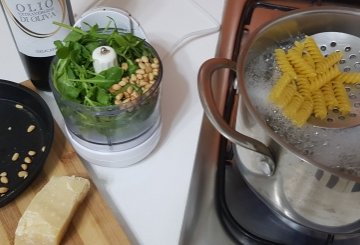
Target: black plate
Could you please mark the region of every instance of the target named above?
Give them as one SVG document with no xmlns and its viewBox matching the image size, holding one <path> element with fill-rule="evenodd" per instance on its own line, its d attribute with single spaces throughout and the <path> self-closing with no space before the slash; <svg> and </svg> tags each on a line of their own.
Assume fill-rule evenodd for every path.
<svg viewBox="0 0 360 245">
<path fill-rule="evenodd" d="M 8 191 L 4 194 L 0 194 L 0 208 L 14 199 L 28 187 L 38 175 L 42 169 L 52 145 L 54 134 L 54 121 L 50 109 L 41 97 L 35 92 L 20 84 L 0 79 L 0 178 L 3 172 L 7 174 L 8 183 L 2 183 L 0 179 L 0 187 L 7 187 Z M 25 163 L 27 167 L 26 171 L 29 175 L 25 178 L 18 176 L 19 171 L 23 170 L 21 165 Z M 12 158 L 15 153 L 19 153 L 18 159 L 14 161 Z M 26 164 L 24 159 L 27 157 L 31 158 L 31 163 Z M 31 132 L 27 132 L 30 125 L 36 126 Z M 30 156 L 28 151 L 35 151 L 36 155 Z"/>
</svg>

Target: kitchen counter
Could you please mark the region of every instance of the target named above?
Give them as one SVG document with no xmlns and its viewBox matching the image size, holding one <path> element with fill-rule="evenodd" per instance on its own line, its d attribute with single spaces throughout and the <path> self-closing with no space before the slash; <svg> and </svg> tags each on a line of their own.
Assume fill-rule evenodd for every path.
<svg viewBox="0 0 360 245">
<path fill-rule="evenodd" d="M 163 244 L 169 245 L 178 244 L 186 205 L 197 145 L 199 131 L 203 113 L 197 90 L 197 73 L 200 66 L 206 59 L 214 57 L 218 35 L 219 23 L 222 15 L 223 1 L 217 0 L 198 0 L 194 1 L 158 0 L 149 1 L 141 0 L 102 1 L 94 2 L 82 0 L 72 1 L 76 19 L 83 12 L 92 5 L 111 6 L 125 9 L 131 13 L 134 18 L 138 20 L 144 29 L 150 43 L 154 45 L 163 61 L 164 71 L 162 82 L 161 101 L 162 129 L 160 142 L 154 151 L 146 158 L 137 164 L 124 168 L 107 168 L 85 163 L 94 181 L 103 194 L 118 219 L 125 227 L 134 244 L 156 245 Z M 0 78 L 17 82 L 21 82 L 28 79 L 25 73 L 5 21 L 2 12 L 0 18 L 0 28 L 2 35 L 0 41 L 2 64 L 0 71 Z M 48 103 L 58 124 L 64 130 L 64 122 L 55 103 L 51 93 L 39 92 Z"/>
</svg>

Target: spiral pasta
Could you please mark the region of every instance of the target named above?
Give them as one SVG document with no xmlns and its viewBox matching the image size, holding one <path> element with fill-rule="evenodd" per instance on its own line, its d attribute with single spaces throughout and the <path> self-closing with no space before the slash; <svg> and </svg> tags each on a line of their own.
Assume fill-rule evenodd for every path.
<svg viewBox="0 0 360 245">
<path fill-rule="evenodd" d="M 281 97 L 277 97 L 275 101 L 274 101 L 280 108 L 284 108 L 291 100 L 293 96 L 297 93 L 295 84 L 291 83 L 287 85 L 286 86 L 282 92 Z"/>
<path fill-rule="evenodd" d="M 338 102 L 338 108 L 341 113 L 341 114 L 346 115 L 351 111 L 351 107 L 350 100 L 347 94 L 346 90 L 341 81 L 337 79 L 338 80 L 334 80 L 332 83 L 334 94 Z"/>
<path fill-rule="evenodd" d="M 291 76 L 286 73 L 285 73 L 278 79 L 273 87 L 269 96 L 270 100 L 271 100 L 274 102 L 276 102 L 283 92 L 283 91 L 288 84 L 292 81 Z"/>
<path fill-rule="evenodd" d="M 343 72 L 345 73 L 341 73 L 336 79 L 344 83 L 352 84 L 359 83 L 360 81 L 360 73 L 352 72 Z"/>
<path fill-rule="evenodd" d="M 299 54 L 301 56 L 303 54 L 304 48 L 305 48 L 304 43 L 297 41 L 294 42 L 294 47 L 293 45 L 292 50 L 293 50 Z"/>
<path fill-rule="evenodd" d="M 315 63 L 315 64 L 320 63 L 323 61 L 324 57 L 321 52 L 321 51 L 318 47 L 315 41 L 312 37 L 307 36 L 304 41 L 304 45 L 306 49 L 312 57 Z"/>
<path fill-rule="evenodd" d="M 325 119 L 327 115 L 327 109 L 323 94 L 322 94 L 321 90 L 317 90 L 312 92 L 313 108 L 313 112 L 315 117 L 321 119 Z"/>
<path fill-rule="evenodd" d="M 311 96 L 310 84 L 309 80 L 306 77 L 300 76 L 299 77 L 295 82 L 297 86 L 297 88 L 300 94 L 305 98 L 310 98 Z"/>
<path fill-rule="evenodd" d="M 303 126 L 311 115 L 313 111 L 313 102 L 311 98 L 306 98 L 308 99 L 305 99 L 298 110 L 295 114 L 293 118 L 291 119 L 295 124 L 299 126 Z"/>
<path fill-rule="evenodd" d="M 307 52 L 304 52 L 302 58 L 303 56 L 303 58 L 314 70 L 316 67 L 315 62 L 311 55 Z"/>
<path fill-rule="evenodd" d="M 341 72 L 339 68 L 339 62 L 342 58 L 342 52 L 335 52 L 331 53 L 326 57 L 323 56 L 315 41 L 312 37 L 307 36 L 303 41 L 295 41 L 293 46 L 289 50 L 279 49 L 275 49 L 274 53 L 276 62 L 281 72 L 281 75 L 272 88 L 269 95 L 270 100 L 282 109 L 283 114 L 292 121 L 296 126 L 303 126 L 312 115 L 316 118 L 322 120 L 326 118 L 329 110 L 338 109 L 342 115 L 348 114 L 351 110 L 351 103 L 344 86 L 346 83 L 351 84 L 360 83 L 360 73 L 354 72 Z"/>
<path fill-rule="evenodd" d="M 325 58 L 324 58 L 323 62 L 320 62 L 316 64 L 316 71 L 320 73 L 324 72 L 331 68 L 332 67 L 340 61 L 343 55 L 341 52 L 334 52 L 330 54 Z"/>
<path fill-rule="evenodd" d="M 316 75 L 317 75 L 315 71 L 302 57 L 296 50 L 292 50 L 292 49 L 288 51 L 287 56 L 288 59 L 293 66 L 297 74 L 302 75 L 308 77 L 316 77 Z"/>
<path fill-rule="evenodd" d="M 321 90 L 323 94 L 326 105 L 329 110 L 331 110 L 338 106 L 338 102 L 335 96 L 334 91 L 332 86 L 332 82 L 329 82 L 327 83 L 321 87 Z"/>
<path fill-rule="evenodd" d="M 339 66 L 332 66 L 331 68 L 317 75 L 316 78 L 310 79 L 310 90 L 313 91 L 320 89 L 323 85 L 332 80 L 341 73 L 338 67 Z"/>
<path fill-rule="evenodd" d="M 289 117 L 290 119 L 294 117 L 294 116 L 301 106 L 304 101 L 304 97 L 300 94 L 301 93 L 295 92 L 293 96 L 289 102 L 284 108 L 283 112 L 285 116 Z"/>
<path fill-rule="evenodd" d="M 283 49 L 275 49 L 275 58 L 278 65 L 281 71 L 286 74 L 290 75 L 291 78 L 296 79 L 297 77 L 296 73 L 294 69 L 288 60 L 285 52 Z"/>
</svg>

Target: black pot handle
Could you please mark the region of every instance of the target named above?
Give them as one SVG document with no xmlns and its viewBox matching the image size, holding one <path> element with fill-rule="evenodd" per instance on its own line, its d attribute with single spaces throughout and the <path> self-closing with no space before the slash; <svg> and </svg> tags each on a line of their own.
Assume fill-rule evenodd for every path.
<svg viewBox="0 0 360 245">
<path fill-rule="evenodd" d="M 208 60 L 204 62 L 200 68 L 198 75 L 198 88 L 201 102 L 205 113 L 208 118 L 214 127 L 226 138 L 232 142 L 247 149 L 251 150 L 258 153 L 262 154 L 263 158 L 262 161 L 264 164 L 264 173 L 269 176 L 273 175 L 275 171 L 275 164 L 274 159 L 268 147 L 263 143 L 255 139 L 242 134 L 230 127 L 227 123 L 223 118 L 217 108 L 214 98 L 211 86 L 211 79 L 213 74 L 216 70 L 225 68 L 230 69 L 236 72 L 236 62 L 230 60 L 225 58 L 214 58 Z"/>
</svg>

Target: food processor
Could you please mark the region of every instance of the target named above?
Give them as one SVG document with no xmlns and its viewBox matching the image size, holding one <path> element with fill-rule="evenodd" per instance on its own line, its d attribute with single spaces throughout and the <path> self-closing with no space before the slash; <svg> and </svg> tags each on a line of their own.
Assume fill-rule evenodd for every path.
<svg viewBox="0 0 360 245">
<path fill-rule="evenodd" d="M 65 132 L 73 147 L 80 157 L 90 163 L 107 167 L 124 167 L 139 162 L 151 153 L 155 148 L 160 138 L 161 125 L 160 104 L 160 83 L 162 76 L 162 67 L 161 62 L 159 62 L 160 67 L 158 75 L 153 85 L 137 99 L 120 105 L 104 106 L 87 106 L 70 100 L 62 96 L 55 87 L 52 81 L 50 81 L 55 98 L 65 121 Z M 74 25 L 86 31 L 93 25 L 97 24 L 100 31 L 106 32 L 115 28 L 121 33 L 131 33 L 144 40 L 145 44 L 152 52 L 159 61 L 160 59 L 156 51 L 147 43 L 145 34 L 139 23 L 126 11 L 116 8 L 100 7 L 89 10 L 82 15 Z"/>
</svg>

